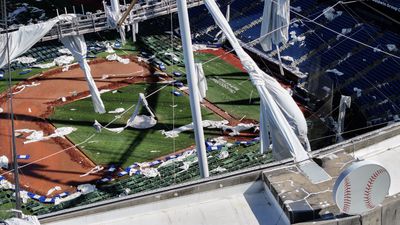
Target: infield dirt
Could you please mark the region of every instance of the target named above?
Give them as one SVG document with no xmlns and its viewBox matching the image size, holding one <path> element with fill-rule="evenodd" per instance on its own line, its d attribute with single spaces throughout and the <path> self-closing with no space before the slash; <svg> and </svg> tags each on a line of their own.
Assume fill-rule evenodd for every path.
<svg viewBox="0 0 400 225">
<path fill-rule="evenodd" d="M 53 192 L 51 196 L 67 191 L 70 192 L 76 190 L 76 185 L 95 181 L 101 178 L 102 173 L 80 177 L 96 165 L 66 138 L 52 138 L 48 140 L 25 144 L 27 134 L 20 134 L 16 140 L 17 154 L 24 155 L 30 155 L 29 159 L 19 161 L 20 182 L 22 189 L 46 196 L 49 189 L 59 185 L 62 190 Z M 55 106 L 68 103 L 89 95 L 87 83 L 80 67 L 76 65 L 71 67 L 68 71 L 62 72 L 60 68 L 49 71 L 20 83 L 13 88 L 13 106 L 15 117 L 15 130 L 21 129 L 42 130 L 45 136 L 54 133 L 55 127 L 46 120 Z M 152 80 L 150 68 L 135 61 L 125 65 L 118 62 L 109 62 L 101 59 L 90 62 L 93 77 L 99 90 L 106 89 L 114 89 L 134 83 L 143 82 L 148 82 Z M 0 107 L 4 110 L 0 115 L 0 155 L 6 155 L 12 162 L 11 145 L 11 127 L 9 117 L 9 106 L 6 92 L 1 97 Z M 12 173 L 2 169 L 2 174 L 12 182 Z M 38 86 L 26 87 L 22 90 L 21 86 L 34 83 Z M 61 101 L 64 96 L 66 101 Z"/>
</svg>

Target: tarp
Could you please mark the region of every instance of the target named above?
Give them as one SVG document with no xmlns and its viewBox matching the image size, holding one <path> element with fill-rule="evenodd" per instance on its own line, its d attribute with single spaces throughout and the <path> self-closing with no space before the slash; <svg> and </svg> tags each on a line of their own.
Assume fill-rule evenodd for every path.
<svg viewBox="0 0 400 225">
<path fill-rule="evenodd" d="M 130 62 L 131 61 L 127 58 L 123 58 L 119 56 L 114 53 L 115 54 L 113 54 L 106 56 L 106 59 L 109 61 L 117 61 L 123 64 L 129 64 Z"/>
<path fill-rule="evenodd" d="M 273 45 L 277 45 L 280 43 L 287 42 L 289 38 L 290 11 L 290 0 L 264 0 L 264 9 L 262 22 L 260 39 L 260 43 L 264 51 L 269 51 L 273 49 Z"/>
<path fill-rule="evenodd" d="M 83 35 L 79 35 L 75 36 L 68 36 L 61 39 L 61 41 L 66 48 L 68 48 L 80 66 L 83 71 L 88 84 L 95 112 L 100 113 L 105 113 L 106 111 L 103 103 L 100 97 L 100 94 L 98 90 L 91 74 L 91 70 L 88 64 L 86 59 L 87 51 L 87 47 Z"/>
<path fill-rule="evenodd" d="M 94 124 L 95 129 L 99 132 L 103 129 L 116 133 L 120 133 L 126 129 L 126 128 L 130 127 L 138 129 L 148 129 L 155 126 L 157 123 L 157 121 L 154 114 L 150 108 L 146 99 L 146 98 L 143 93 L 139 93 L 139 99 L 134 111 L 124 127 L 110 128 L 105 127 L 103 126 L 96 120 Z M 149 112 L 150 116 L 144 115 L 139 115 L 139 111 L 142 104 L 145 108 Z"/>
<path fill-rule="evenodd" d="M 77 15 L 64 15 L 45 22 L 21 27 L 16 31 L 5 33 L 0 35 L 0 68 L 4 67 L 8 62 L 8 52 L 6 51 L 7 43 L 7 36 L 8 34 L 10 62 L 28 50 L 49 32 L 55 24 L 61 20 L 70 20 Z M 85 75 L 88 82 L 90 91 L 95 109 L 96 112 L 103 113 L 105 112 L 104 105 L 101 100 L 99 92 L 94 82 L 90 72 L 90 68 L 85 58 L 87 53 L 87 49 L 86 44 L 82 35 L 72 36 L 61 38 L 62 43 L 67 47 L 74 57 L 79 63 Z"/>
<path fill-rule="evenodd" d="M 85 195 L 88 194 L 97 190 L 96 186 L 91 184 L 80 184 L 82 185 L 78 185 L 77 188 L 78 191 Z"/>
<path fill-rule="evenodd" d="M 261 98 L 263 108 L 259 110 L 265 111 L 272 138 L 273 150 L 278 160 L 289 157 L 289 155 L 293 156 L 296 161 L 302 161 L 309 158 L 305 150 L 310 150 L 307 134 L 307 126 L 305 118 L 296 103 L 286 90 L 272 77 L 263 72 L 252 59 L 243 49 L 240 45 L 233 32 L 214 0 L 204 0 L 205 4 L 217 24 L 224 32 L 227 38 L 239 57 L 244 67 L 248 72 L 253 83 L 256 86 Z M 262 142 L 268 141 L 266 135 L 262 135 L 263 139 Z"/>
<path fill-rule="evenodd" d="M 192 123 L 179 127 L 169 131 L 161 130 L 161 133 L 167 137 L 168 138 L 174 138 L 178 137 L 180 133 L 187 131 L 193 130 L 194 128 L 194 126 L 193 121 Z M 202 127 L 207 128 L 214 128 L 221 129 L 229 123 L 229 121 L 225 120 L 218 121 L 208 120 L 203 120 L 202 123 Z"/>
<path fill-rule="evenodd" d="M 59 127 L 51 134 L 45 137 L 43 131 L 39 131 L 27 129 L 23 129 L 15 130 L 15 132 L 22 133 L 31 133 L 30 135 L 25 138 L 28 140 L 24 141 L 24 144 L 27 144 L 36 142 L 50 139 L 51 138 L 59 137 L 63 137 L 77 130 L 77 128 L 71 127 Z"/>
<path fill-rule="evenodd" d="M 12 61 L 24 53 L 28 50 L 42 38 L 45 34 L 49 32 L 52 28 L 59 20 L 57 19 L 53 19 L 48 21 L 36 24 L 25 26 L 20 27 L 19 30 L 8 33 L 9 39 L 10 61 Z M 0 68 L 1 68 L 8 64 L 8 54 L 6 50 L 7 42 L 7 33 L 3 33 L 5 34 L 0 34 Z"/>
<path fill-rule="evenodd" d="M 257 130 L 257 125 L 252 123 L 244 124 L 246 123 L 240 123 L 235 126 L 231 126 L 227 124 L 229 124 L 229 121 L 225 120 L 217 121 L 209 120 L 203 120 L 202 122 L 202 126 L 203 128 L 218 129 L 222 129 L 224 132 L 229 130 L 233 132 L 228 133 L 231 136 L 235 136 L 240 135 L 240 131 L 245 131 L 253 128 Z M 168 138 L 174 138 L 178 137 L 180 133 L 187 131 L 193 130 L 194 128 L 193 122 L 189 124 L 185 125 L 174 129 L 169 131 L 161 130 L 161 133 L 167 137 Z"/>
<path fill-rule="evenodd" d="M 16 58 L 24 53 L 45 36 L 52 28 L 55 24 L 61 20 L 73 20 L 71 19 L 77 16 L 73 14 L 67 14 L 49 20 L 45 22 L 24 26 L 19 27 L 19 29 L 15 31 L 9 33 L 0 34 L 0 68 L 4 67 L 8 62 L 8 54 L 6 50 L 7 40 L 7 34 L 9 38 L 10 62 L 11 62 Z"/>
<path fill-rule="evenodd" d="M 129 120 L 127 122 L 127 126 L 130 126 L 135 128 L 135 125 L 139 125 L 135 123 L 135 120 L 139 113 L 140 106 L 143 104 L 143 105 L 147 110 L 150 113 L 151 117 L 151 118 L 155 118 L 155 116 L 151 109 L 150 108 L 146 99 L 146 98 L 143 93 L 139 93 L 139 97 L 138 104 L 137 104 L 134 112 L 131 116 Z M 154 123 L 153 127 L 155 125 Z M 150 128 L 149 126 L 148 128 Z"/>
</svg>

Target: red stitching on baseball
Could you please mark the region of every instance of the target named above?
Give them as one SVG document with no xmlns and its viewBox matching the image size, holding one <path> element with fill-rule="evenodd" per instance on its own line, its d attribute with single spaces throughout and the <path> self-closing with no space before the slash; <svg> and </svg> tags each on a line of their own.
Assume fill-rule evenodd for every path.
<svg viewBox="0 0 400 225">
<path fill-rule="evenodd" d="M 342 211 L 346 213 L 349 212 L 351 205 L 351 185 L 350 180 L 347 176 L 344 181 L 344 195 L 343 206 Z"/>
<path fill-rule="evenodd" d="M 364 192 L 364 201 L 365 205 L 368 209 L 372 209 L 376 207 L 377 206 L 372 203 L 372 198 L 371 194 L 373 187 L 374 184 L 378 177 L 386 171 L 383 169 L 379 169 L 372 174 L 367 183 Z"/>
</svg>

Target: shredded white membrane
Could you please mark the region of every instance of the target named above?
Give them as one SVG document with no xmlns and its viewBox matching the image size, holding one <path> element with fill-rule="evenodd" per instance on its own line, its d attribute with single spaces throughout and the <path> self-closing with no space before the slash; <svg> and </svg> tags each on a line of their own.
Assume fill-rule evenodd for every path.
<svg viewBox="0 0 400 225">
<path fill-rule="evenodd" d="M 394 44 L 387 44 L 387 47 L 389 51 L 398 51 L 398 49 L 396 45 Z"/>
<path fill-rule="evenodd" d="M 37 59 L 32 57 L 27 57 L 23 56 L 25 57 L 20 57 L 13 60 L 13 61 L 18 62 L 24 64 L 28 64 L 33 63 L 37 61 Z"/>
<path fill-rule="evenodd" d="M 329 20 L 330 21 L 331 21 L 338 17 L 342 15 L 344 13 L 341 11 L 337 11 L 333 8 L 331 7 L 327 7 L 329 8 L 324 9 L 323 13 L 324 13 L 325 18 Z"/>
<path fill-rule="evenodd" d="M 117 109 L 108 112 L 108 113 L 113 114 L 118 114 L 123 112 L 126 110 L 123 108 L 115 108 Z"/>
<path fill-rule="evenodd" d="M 249 129 L 258 127 L 256 125 L 252 123 L 247 124 L 241 123 L 236 126 L 228 126 L 228 122 L 227 120 L 217 121 L 208 120 L 204 120 L 203 122 L 202 120 L 202 126 L 205 128 L 214 128 L 221 129 L 224 131 L 231 130 L 229 131 L 233 131 L 229 133 L 229 135 L 234 136 L 239 135 L 241 131 L 249 130 Z M 178 137 L 180 133 L 187 131 L 193 130 L 194 128 L 193 123 L 188 124 L 169 131 L 161 130 L 161 133 L 167 137 L 165 138 L 174 138 Z"/>
<path fill-rule="evenodd" d="M 329 73 L 333 73 L 338 76 L 340 76 L 344 75 L 344 73 L 339 71 L 340 70 L 334 69 L 330 69 L 326 70 L 327 74 L 329 71 Z"/>
<path fill-rule="evenodd" d="M 50 136 L 44 136 L 44 135 L 43 131 L 39 131 L 28 129 L 23 129 L 15 130 L 15 132 L 16 134 L 21 133 L 30 133 L 30 135 L 26 137 L 27 141 L 24 141 L 24 144 L 27 144 L 36 142 L 46 140 L 57 137 L 63 137 L 77 130 L 77 128 L 69 127 L 59 127 L 61 128 L 57 128 L 54 133 L 49 135 Z"/>
<path fill-rule="evenodd" d="M 105 58 L 109 61 L 117 61 L 123 64 L 129 64 L 130 62 L 130 60 L 126 58 L 123 58 L 115 54 L 110 54 L 112 55 L 109 55 Z"/>
</svg>

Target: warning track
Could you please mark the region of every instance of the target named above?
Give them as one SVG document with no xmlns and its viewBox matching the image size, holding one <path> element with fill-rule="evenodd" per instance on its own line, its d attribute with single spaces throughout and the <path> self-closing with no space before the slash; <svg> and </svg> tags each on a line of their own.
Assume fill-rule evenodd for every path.
<svg viewBox="0 0 400 225">
<path fill-rule="evenodd" d="M 29 159 L 19 160 L 21 188 L 42 195 L 46 195 L 48 190 L 56 186 L 61 186 L 61 191 L 53 192 L 53 196 L 66 191 L 74 191 L 76 186 L 83 183 L 92 182 L 100 178 L 101 174 L 80 177 L 96 165 L 66 138 L 54 138 L 24 145 L 26 134 L 18 137 L 16 141 L 18 155 L 30 155 Z M 63 104 L 88 96 L 88 87 L 82 71 L 78 65 L 70 66 L 70 71 L 62 72 L 60 68 L 52 70 L 23 82 L 13 88 L 14 97 L 15 129 L 22 129 L 43 130 L 45 136 L 54 133 L 55 127 L 46 120 L 55 106 Z M 152 81 L 150 69 L 144 64 L 133 62 L 126 65 L 116 62 L 109 62 L 101 59 L 90 62 L 92 74 L 99 89 L 116 89 L 134 83 Z M 11 162 L 12 157 L 11 150 L 11 127 L 9 117 L 9 108 L 5 92 L 0 99 L 0 106 L 5 111 L 0 114 L 0 155 L 6 155 Z M 29 85 L 34 82 L 40 85 L 27 87 L 21 91 L 20 85 Z M 11 181 L 12 173 L 4 175 Z M 60 101 L 62 97 L 66 97 L 66 101 Z M 131 57 L 131 61 L 136 60 Z M 3 169 L 2 173 L 7 172 Z"/>
</svg>

